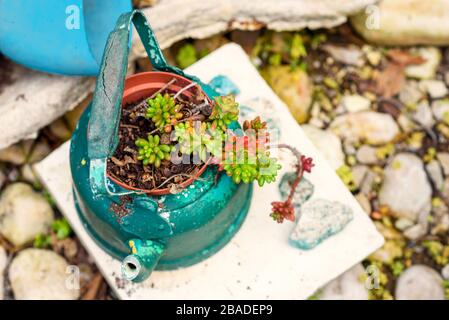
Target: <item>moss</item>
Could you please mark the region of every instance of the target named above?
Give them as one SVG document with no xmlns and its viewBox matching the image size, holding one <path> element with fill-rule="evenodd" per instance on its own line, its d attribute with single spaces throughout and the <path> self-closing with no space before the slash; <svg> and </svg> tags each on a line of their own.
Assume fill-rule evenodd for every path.
<svg viewBox="0 0 449 320">
<path fill-rule="evenodd" d="M 435 157 L 437 153 L 436 149 L 433 147 L 431 147 L 427 149 L 426 153 L 423 158 L 424 162 L 428 163 L 429 162 L 435 159 Z"/>
<path fill-rule="evenodd" d="M 381 160 L 383 160 L 387 159 L 390 155 L 394 154 L 395 150 L 394 144 L 390 143 L 386 145 L 378 148 L 377 148 L 375 153 L 377 158 Z"/>
<path fill-rule="evenodd" d="M 336 170 L 337 175 L 338 175 L 343 182 L 348 188 L 350 191 L 354 191 L 356 190 L 356 186 L 354 182 L 353 175 L 350 167 L 346 165 L 342 165 L 341 167 Z"/>
<path fill-rule="evenodd" d="M 443 123 L 439 123 L 436 127 L 440 134 L 441 134 L 447 139 L 449 139 L 449 125 L 447 125 Z"/>
<path fill-rule="evenodd" d="M 268 60 L 268 63 L 272 66 L 277 66 L 281 65 L 282 59 L 282 58 L 281 54 L 277 53 L 273 53 L 275 54 L 271 54 Z"/>
<path fill-rule="evenodd" d="M 434 261 L 436 263 L 440 265 L 445 265 L 449 263 L 449 246 L 445 246 L 441 243 L 437 241 L 431 240 L 426 240 L 428 241 L 423 241 L 422 245 L 426 250 L 429 255 Z"/>
<path fill-rule="evenodd" d="M 397 277 L 404 271 L 405 267 L 402 261 L 394 261 L 394 262 L 389 265 L 391 266 L 389 266 L 394 276 Z"/>
<path fill-rule="evenodd" d="M 448 111 L 444 113 L 442 118 L 444 123 L 448 125 L 449 125 L 449 111 Z"/>
<path fill-rule="evenodd" d="M 50 247 L 51 243 L 51 235 L 48 235 L 38 234 L 34 240 L 33 245 L 36 248 L 46 248 Z"/>
<path fill-rule="evenodd" d="M 319 300 L 322 293 L 322 289 L 318 289 L 314 294 L 307 298 L 307 300 Z"/>
<path fill-rule="evenodd" d="M 421 148 L 425 134 L 422 132 L 413 132 L 407 140 L 407 144 L 412 147 L 417 149 L 420 148 Z"/>
<path fill-rule="evenodd" d="M 449 280 L 444 280 L 442 285 L 443 285 L 444 290 L 445 294 L 445 299 L 448 300 L 449 300 Z"/>
<path fill-rule="evenodd" d="M 432 207 L 435 208 L 441 207 L 444 203 L 442 199 L 439 197 L 433 197 L 432 200 Z"/>
<path fill-rule="evenodd" d="M 176 56 L 176 61 L 180 67 L 181 68 L 186 68 L 197 61 L 198 59 L 197 51 L 193 45 L 189 43 L 190 44 L 186 44 L 180 48 Z"/>
<path fill-rule="evenodd" d="M 324 86 L 325 84 L 328 88 L 333 89 L 338 89 L 339 87 L 338 82 L 333 79 L 329 77 L 325 77 L 323 80 Z"/>
<path fill-rule="evenodd" d="M 72 232 L 71 226 L 69 225 L 68 221 L 64 218 L 60 219 L 58 219 L 53 222 L 51 226 L 51 227 L 53 231 L 56 235 L 58 240 L 61 240 L 66 238 L 69 237 Z"/>
</svg>

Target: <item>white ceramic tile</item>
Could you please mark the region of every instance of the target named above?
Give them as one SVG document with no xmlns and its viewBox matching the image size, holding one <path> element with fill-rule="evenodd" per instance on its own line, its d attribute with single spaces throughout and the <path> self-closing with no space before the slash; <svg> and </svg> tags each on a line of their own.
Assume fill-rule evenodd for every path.
<svg viewBox="0 0 449 320">
<path fill-rule="evenodd" d="M 280 199 L 277 184 L 273 184 L 260 188 L 255 186 L 251 208 L 241 229 L 232 240 L 222 250 L 199 264 L 174 271 L 155 271 L 145 283 L 135 284 L 120 279 L 120 262 L 111 258 L 96 245 L 83 228 L 74 207 L 71 191 L 71 179 L 69 165 L 69 142 L 63 145 L 35 167 L 43 182 L 52 194 L 58 206 L 70 222 L 81 240 L 95 260 L 109 283 L 121 299 L 305 299 L 326 283 L 363 259 L 383 244 L 383 239 L 358 203 L 308 139 L 292 117 L 285 106 L 259 75 L 241 48 L 234 44 L 229 44 L 217 50 L 192 66 L 187 71 L 198 76 L 206 82 L 218 74 L 226 75 L 240 88 L 241 93 L 237 98 L 240 103 L 257 97 L 267 99 L 273 103 L 282 133 L 281 141 L 296 147 L 303 153 L 314 158 L 315 166 L 312 173 L 306 176 L 315 186 L 314 198 L 319 197 L 331 200 L 337 200 L 352 208 L 354 215 L 353 220 L 339 233 L 329 238 L 312 250 L 302 251 L 288 244 L 288 237 L 294 225 L 287 221 L 280 225 L 273 222 L 269 216 L 271 202 Z M 289 170 L 290 159 L 281 153 L 283 160 L 283 170 Z"/>
</svg>

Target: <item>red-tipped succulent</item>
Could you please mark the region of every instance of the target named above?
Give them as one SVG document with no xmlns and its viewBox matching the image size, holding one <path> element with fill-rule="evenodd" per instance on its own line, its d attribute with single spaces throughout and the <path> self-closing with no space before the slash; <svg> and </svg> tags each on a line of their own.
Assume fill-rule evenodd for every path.
<svg viewBox="0 0 449 320">
<path fill-rule="evenodd" d="M 307 157 L 303 155 L 302 155 L 300 159 L 303 170 L 309 173 L 311 173 L 312 167 L 314 167 L 313 159 L 311 157 Z"/>
<path fill-rule="evenodd" d="M 294 222 L 295 220 L 295 208 L 293 204 L 293 198 L 297 188 L 305 172 L 310 173 L 314 166 L 313 159 L 300 154 L 296 149 L 291 147 L 287 145 L 279 145 L 278 147 L 282 148 L 286 148 L 290 150 L 296 157 L 298 161 L 296 172 L 296 177 L 291 185 L 291 189 L 288 198 L 283 202 L 272 202 L 272 211 L 270 215 L 273 219 L 279 223 L 283 223 L 284 219 Z"/>
<path fill-rule="evenodd" d="M 272 202 L 272 211 L 270 215 L 276 222 L 281 223 L 286 219 L 290 221 L 295 221 L 295 213 L 294 206 L 286 201 L 287 202 Z"/>
</svg>

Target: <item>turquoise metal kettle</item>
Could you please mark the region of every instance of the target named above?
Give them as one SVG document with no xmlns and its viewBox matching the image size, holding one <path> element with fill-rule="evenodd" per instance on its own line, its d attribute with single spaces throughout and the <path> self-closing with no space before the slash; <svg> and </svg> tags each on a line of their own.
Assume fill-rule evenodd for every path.
<svg viewBox="0 0 449 320">
<path fill-rule="evenodd" d="M 252 184 L 236 184 L 222 172 L 217 174 L 217 168 L 209 165 L 200 178 L 179 193 L 159 196 L 150 196 L 139 191 L 125 189 L 108 178 L 106 174 L 107 159 L 114 154 L 118 141 L 118 130 L 123 93 L 126 86 L 125 79 L 131 26 L 133 22 L 153 65 L 156 70 L 181 77 L 199 83 L 206 94 L 210 97 L 218 95 L 211 86 L 203 84 L 198 78 L 186 74 L 181 70 L 167 64 L 149 24 L 143 14 L 137 10 L 123 15 L 118 19 L 115 29 L 108 38 L 92 103 L 82 116 L 72 137 L 70 153 L 70 160 L 75 201 L 79 215 L 86 229 L 97 243 L 112 256 L 123 261 L 122 266 L 123 276 L 128 280 L 141 281 L 147 278 L 154 269 L 167 270 L 188 266 L 203 260 L 219 250 L 232 238 L 242 224 L 250 206 L 252 191 Z"/>
</svg>

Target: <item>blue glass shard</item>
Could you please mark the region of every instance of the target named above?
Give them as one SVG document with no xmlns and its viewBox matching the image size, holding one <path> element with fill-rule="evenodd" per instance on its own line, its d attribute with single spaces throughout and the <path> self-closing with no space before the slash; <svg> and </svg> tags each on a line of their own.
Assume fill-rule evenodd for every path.
<svg viewBox="0 0 449 320">
<path fill-rule="evenodd" d="M 328 238 L 344 229 L 347 224 L 353 219 L 353 212 L 351 208 L 337 201 L 331 201 L 323 199 L 313 199 L 302 206 L 298 223 L 291 234 L 289 240 L 290 244 L 302 250 L 309 250 L 315 247 Z"/>
</svg>

